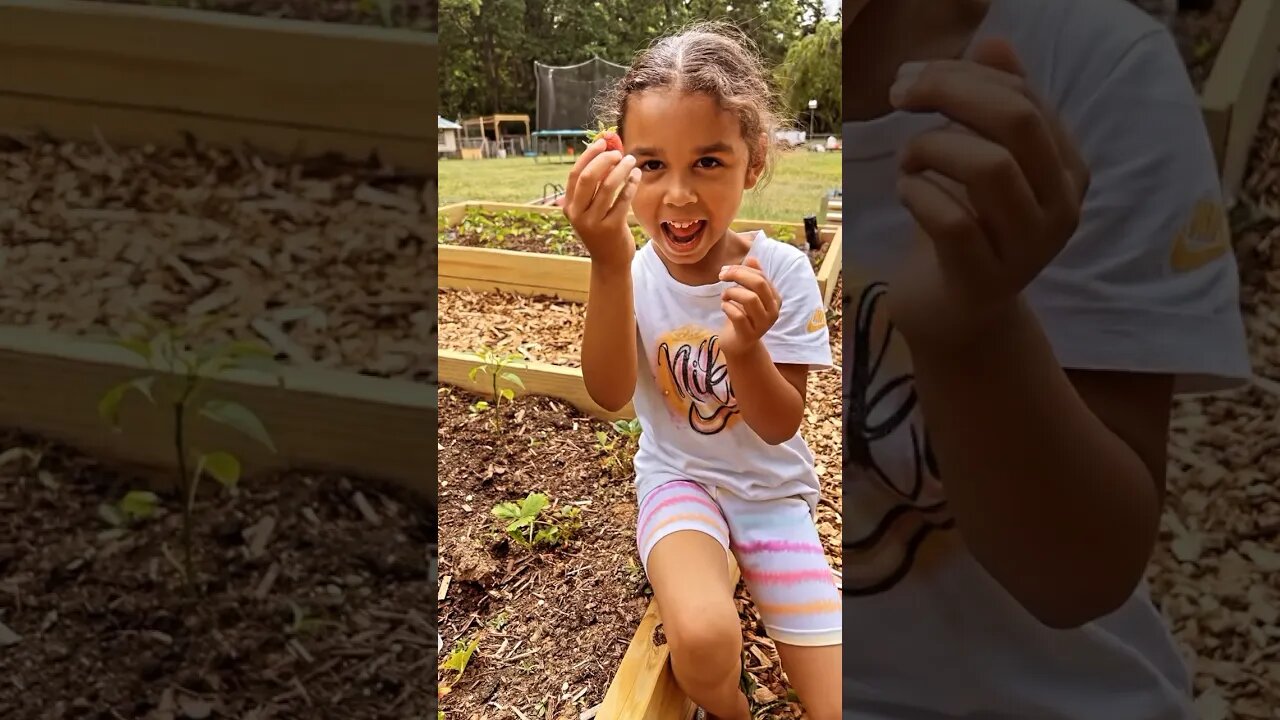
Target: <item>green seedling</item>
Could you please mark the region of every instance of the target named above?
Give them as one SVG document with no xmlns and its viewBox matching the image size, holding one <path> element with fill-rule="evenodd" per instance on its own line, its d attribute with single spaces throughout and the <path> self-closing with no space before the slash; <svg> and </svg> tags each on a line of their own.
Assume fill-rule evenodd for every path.
<svg viewBox="0 0 1280 720">
<path fill-rule="evenodd" d="M 519 376 L 506 368 L 512 363 L 524 359 L 519 353 L 501 354 L 488 347 L 483 347 L 474 354 L 483 363 L 472 368 L 468 374 L 470 381 L 477 382 L 478 373 L 486 373 L 491 379 L 491 403 L 487 400 L 475 402 L 470 408 L 473 413 L 483 412 L 491 409 L 498 410 L 503 400 L 513 401 L 516 393 L 509 387 L 501 387 L 499 382 L 505 382 L 524 390 L 523 382 Z M 495 428 L 500 422 L 500 416 L 495 412 L 494 417 Z"/>
<path fill-rule="evenodd" d="M 618 471 L 623 474 L 629 474 L 633 468 L 632 461 L 637 450 L 642 428 L 639 420 L 634 418 L 629 420 L 616 420 L 609 425 L 615 434 L 611 436 L 607 431 L 596 431 L 597 447 L 605 456 L 602 462 L 604 468 Z"/>
<path fill-rule="evenodd" d="M 493 508 L 492 513 L 495 518 L 505 521 L 504 529 L 507 535 L 518 544 L 531 549 L 540 545 L 555 546 L 569 539 L 581 526 L 580 517 L 581 509 L 575 506 L 566 506 L 554 513 L 547 510 L 550 499 L 543 493 L 531 493 L 522 501 L 501 503 Z"/>
<path fill-rule="evenodd" d="M 214 316 L 194 326 L 171 326 L 142 315 L 136 318 L 143 331 L 109 341 L 143 359 L 150 373 L 128 379 L 108 389 L 98 400 L 98 415 L 114 432 L 121 432 L 120 408 L 124 398 L 134 391 L 173 418 L 173 448 L 177 467 L 176 486 L 182 491 L 182 540 L 184 559 L 181 567 L 185 585 L 194 594 L 195 571 L 192 514 L 200 480 L 207 476 L 233 491 L 241 476 L 241 460 L 226 450 L 202 450 L 191 443 L 191 425 L 197 419 L 230 427 L 275 452 L 275 445 L 260 418 L 243 404 L 211 396 L 211 384 L 231 370 L 246 370 L 274 374 L 282 387 L 284 382 L 270 349 L 257 343 L 237 341 L 201 344 L 194 338 L 218 319 Z M 114 510 L 99 510 L 107 522 L 149 517 L 159 500 L 152 493 L 132 492 L 119 502 Z"/>
<path fill-rule="evenodd" d="M 478 637 L 466 644 L 462 639 L 457 641 L 453 650 L 440 666 L 441 671 L 452 670 L 456 673 L 451 684 L 440 683 L 438 692 L 441 697 L 449 692 L 452 685 L 460 682 L 471 659 L 480 641 Z"/>
</svg>

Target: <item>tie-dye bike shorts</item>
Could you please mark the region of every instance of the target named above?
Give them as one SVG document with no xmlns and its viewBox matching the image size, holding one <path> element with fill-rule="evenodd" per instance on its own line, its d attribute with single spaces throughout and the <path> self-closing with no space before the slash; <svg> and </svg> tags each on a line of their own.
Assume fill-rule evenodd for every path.
<svg viewBox="0 0 1280 720">
<path fill-rule="evenodd" d="M 842 631 L 842 602 L 815 526 L 810 503 L 799 497 L 765 501 L 743 499 L 725 489 L 685 480 L 662 483 L 640 499 L 637 526 L 637 543 L 642 563 L 647 567 L 648 555 L 661 538 L 681 530 L 696 530 L 710 535 L 735 556 L 747 588 L 771 639 L 797 646 L 823 646 L 840 644 Z"/>
</svg>

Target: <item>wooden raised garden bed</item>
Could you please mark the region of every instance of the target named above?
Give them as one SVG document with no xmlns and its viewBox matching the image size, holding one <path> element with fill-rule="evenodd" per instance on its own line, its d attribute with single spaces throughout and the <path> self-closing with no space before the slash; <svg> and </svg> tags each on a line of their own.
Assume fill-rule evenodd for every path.
<svg viewBox="0 0 1280 720">
<path fill-rule="evenodd" d="M 465 202 L 439 208 L 439 279 L 441 287 L 482 291 L 499 290 L 528 295 L 548 295 L 575 302 L 584 302 L 589 288 L 589 262 L 559 208 L 511 203 Z M 821 250 L 811 252 L 820 291 L 829 306 L 841 265 L 841 235 L 839 227 L 819 225 Z M 523 232 L 512 232 L 523 246 L 535 246 L 539 251 L 503 249 L 512 241 L 490 232 L 490 246 L 474 246 L 476 239 L 464 238 L 465 244 L 457 241 L 470 230 L 464 225 L 469 221 L 485 226 L 482 232 L 505 217 L 515 224 L 521 218 L 532 218 L 536 226 Z M 762 229 L 775 238 L 804 245 L 804 224 L 742 220 L 731 226 L 736 230 Z M 639 239 L 643 235 L 633 219 L 633 229 Z"/>
<path fill-rule="evenodd" d="M 573 353 L 583 318 L 580 303 L 508 293 L 442 290 L 440 313 L 441 451 L 441 519 L 456 531 L 444 542 L 442 570 L 447 596 L 440 618 L 446 653 L 479 641 L 471 667 L 460 677 L 446 671 L 441 683 L 454 686 L 443 707 L 447 717 L 467 715 L 484 703 L 502 713 L 559 718 L 590 716 L 615 720 L 686 720 L 694 709 L 671 675 L 668 647 L 661 640 L 661 618 L 656 604 L 643 594 L 644 576 L 634 558 L 635 501 L 629 472 L 611 475 L 600 470 L 596 431 L 615 437 L 603 422 L 634 417 L 631 407 L 613 414 L 599 409 L 587 397 Z M 585 524 L 579 537 L 564 547 L 529 553 L 502 538 L 488 514 L 494 503 L 518 501 L 532 491 L 547 494 L 553 508 L 581 506 Z M 747 670 L 760 684 L 756 701 L 790 718 L 798 707 L 784 699 L 772 650 L 742 588 L 736 597 L 749 651 Z M 813 380 L 805 433 L 820 460 L 837 473 L 838 432 L 838 376 Z M 515 351 L 529 357 L 506 365 L 524 387 L 501 381 L 498 387 L 512 389 L 516 396 L 499 404 L 500 425 L 490 425 L 493 409 L 477 411 L 474 401 L 493 400 L 492 374 L 467 375 L 485 360 L 460 348 L 494 346 L 499 357 Z M 823 498 L 820 532 L 825 541 L 838 542 L 838 490 Z M 839 308 L 831 310 L 834 350 L 839 347 Z M 731 576 L 739 578 L 738 567 L 729 558 Z M 824 483 L 839 481 L 822 469 Z"/>
<path fill-rule="evenodd" d="M 1277 52 L 1280 47 L 1280 4 L 1272 0 L 1239 0 L 1238 8 L 1223 38 L 1200 92 L 1202 111 L 1218 164 L 1225 192 L 1232 197 L 1239 191 L 1245 174 L 1252 145 L 1262 119 L 1270 87 L 1277 70 Z"/>
<path fill-rule="evenodd" d="M 427 222 L 434 208 L 435 36 L 422 32 L 97 2 L 0 0 L 0 264 L 0 632 L 0 648 L 14 668 L 0 703 L 25 717 L 43 713 L 147 718 L 313 716 L 323 708 L 353 719 L 434 716 L 435 698 L 419 680 L 433 671 L 437 397 L 434 382 L 434 242 Z M 215 317 L 210 339 L 256 340 L 271 346 L 282 365 L 283 387 L 260 373 L 230 372 L 211 386 L 217 398 L 246 406 L 261 420 L 277 452 L 199 417 L 190 428 L 192 445 L 229 451 L 243 462 L 244 476 L 233 492 L 206 478 L 193 502 L 195 598 L 184 591 L 182 563 L 174 559 L 183 502 L 174 492 L 174 423 L 136 392 L 124 397 L 118 434 L 99 418 L 98 402 L 108 387 L 148 373 L 140 357 L 85 336 L 118 333 L 133 305 L 168 325 Z M 159 490 L 156 514 L 124 523 L 114 505 L 127 491 Z"/>
<path fill-rule="evenodd" d="M 287 158 L 337 153 L 360 161 L 375 152 L 384 163 L 435 176 L 437 45 L 435 34 L 407 30 L 256 17 L 214 12 L 72 0 L 0 0 L 0 128 L 41 131 L 60 138 L 131 145 L 184 146 L 188 132 L 205 142 L 231 146 L 243 144 Z"/>
</svg>

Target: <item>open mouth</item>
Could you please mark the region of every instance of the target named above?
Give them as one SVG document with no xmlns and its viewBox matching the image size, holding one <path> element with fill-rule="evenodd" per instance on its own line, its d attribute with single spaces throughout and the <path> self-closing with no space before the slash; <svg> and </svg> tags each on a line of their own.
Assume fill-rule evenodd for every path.
<svg viewBox="0 0 1280 720">
<path fill-rule="evenodd" d="M 695 220 L 693 221 L 665 221 L 661 223 L 663 234 L 670 245 L 678 250 L 687 250 L 693 247 L 705 232 L 707 220 Z"/>
</svg>

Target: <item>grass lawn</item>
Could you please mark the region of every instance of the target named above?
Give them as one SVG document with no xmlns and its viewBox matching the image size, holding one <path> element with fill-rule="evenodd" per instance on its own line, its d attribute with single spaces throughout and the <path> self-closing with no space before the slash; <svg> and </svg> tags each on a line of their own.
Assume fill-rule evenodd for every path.
<svg viewBox="0 0 1280 720">
<path fill-rule="evenodd" d="M 564 184 L 572 166 L 522 158 L 467 160 L 441 159 L 438 163 L 440 204 L 446 204 L 465 201 L 526 202 L 542 197 L 544 184 L 551 183 Z M 801 222 L 804 216 L 818 214 L 822 197 L 830 190 L 841 186 L 840 153 L 799 152 L 782 154 L 770 182 L 762 191 L 745 193 L 739 215 L 742 219 Z"/>
</svg>

